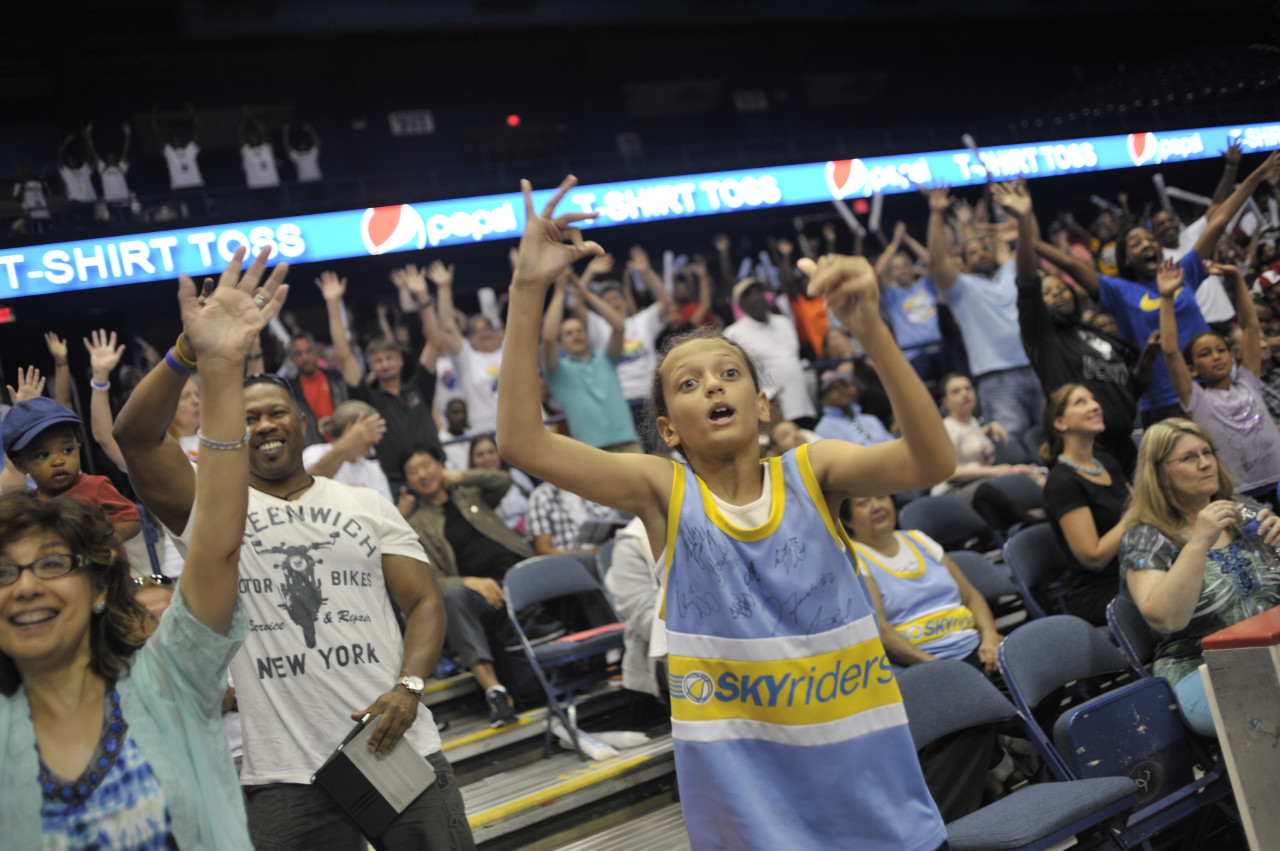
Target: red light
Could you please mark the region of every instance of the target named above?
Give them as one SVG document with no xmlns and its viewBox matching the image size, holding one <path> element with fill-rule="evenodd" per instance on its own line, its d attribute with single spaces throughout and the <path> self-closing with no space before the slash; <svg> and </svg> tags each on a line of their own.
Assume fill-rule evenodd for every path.
<svg viewBox="0 0 1280 851">
<path fill-rule="evenodd" d="M 11 323 L 15 321 L 12 310 L 11 308 L 5 307 L 0 309 L 0 324 Z"/>
<path fill-rule="evenodd" d="M 864 215 L 868 213 L 869 209 L 868 202 L 864 199 L 856 199 L 853 204 L 853 208 L 854 212 L 860 215 Z"/>
<path fill-rule="evenodd" d="M 519 126 L 521 122 L 520 116 L 516 114 L 511 114 L 507 116 L 506 121 L 507 125 L 514 128 Z"/>
</svg>

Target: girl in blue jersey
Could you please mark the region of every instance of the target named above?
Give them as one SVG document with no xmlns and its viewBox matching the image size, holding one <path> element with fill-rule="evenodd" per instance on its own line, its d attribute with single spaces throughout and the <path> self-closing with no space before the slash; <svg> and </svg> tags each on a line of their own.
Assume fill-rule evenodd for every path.
<svg viewBox="0 0 1280 851">
<path fill-rule="evenodd" d="M 676 761 L 685 818 L 693 849 L 821 849 L 854 847 L 874 851 L 929 851 L 945 844 L 945 829 L 923 782 L 890 663 L 879 638 L 874 609 L 858 581 L 837 516 L 843 499 L 932 486 L 954 471 L 954 451 L 934 404 L 879 316 L 876 276 L 865 259 L 831 256 L 804 264 L 811 297 L 822 296 L 862 344 L 884 381 L 904 437 L 868 448 L 828 439 L 761 462 L 757 434 L 770 413 L 752 365 L 739 347 L 714 334 L 677 340 L 662 357 L 654 377 L 653 407 L 659 436 L 684 464 L 648 456 L 612 454 L 545 431 L 541 422 L 536 365 L 540 316 L 548 287 L 568 264 L 603 250 L 571 225 L 595 214 L 569 213 L 554 217 L 555 206 L 577 181 L 570 175 L 538 215 L 528 182 L 523 182 L 527 222 L 511 280 L 507 347 L 500 375 L 497 439 L 506 460 L 567 490 L 640 516 L 666 575 L 664 602 Z"/>
</svg>

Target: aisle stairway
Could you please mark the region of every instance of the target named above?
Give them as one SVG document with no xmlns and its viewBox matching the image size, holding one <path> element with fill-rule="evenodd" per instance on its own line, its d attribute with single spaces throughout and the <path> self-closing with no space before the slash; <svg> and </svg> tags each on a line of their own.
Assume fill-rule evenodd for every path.
<svg viewBox="0 0 1280 851">
<path fill-rule="evenodd" d="M 524 711 L 516 724 L 495 730 L 489 727 L 481 695 L 470 673 L 443 680 L 430 680 L 423 697 L 438 719 L 449 723 L 442 735 L 444 753 L 454 765 L 478 848 L 488 851 L 551 851 L 559 848 L 604 849 L 609 848 L 686 849 L 688 845 L 675 796 L 675 777 L 669 724 L 658 723 L 640 731 L 651 737 L 645 745 L 621 750 L 617 757 L 587 763 L 552 740 L 550 757 L 544 757 L 545 706 Z M 606 685 L 578 697 L 579 726 L 589 731 L 628 729 L 635 719 L 627 693 L 614 685 Z M 621 837 L 647 837 L 641 845 L 618 845 Z"/>
</svg>

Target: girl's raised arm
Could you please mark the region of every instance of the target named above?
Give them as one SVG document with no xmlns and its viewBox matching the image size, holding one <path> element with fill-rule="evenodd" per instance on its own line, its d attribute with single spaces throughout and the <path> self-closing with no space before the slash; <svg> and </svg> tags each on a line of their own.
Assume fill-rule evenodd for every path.
<svg viewBox="0 0 1280 851">
<path fill-rule="evenodd" d="M 535 213 L 529 181 L 521 181 L 525 201 L 526 229 L 521 238 L 513 268 L 504 351 L 499 378 L 497 429 L 496 436 L 500 455 L 514 466 L 592 501 L 642 516 L 652 536 L 655 523 L 665 527 L 665 512 L 673 475 L 671 463 L 649 456 L 610 453 L 548 431 L 542 422 L 539 379 L 537 363 L 542 312 L 547 290 L 564 269 L 581 257 L 604 252 L 595 241 L 585 241 L 574 222 L 595 217 L 594 213 L 567 213 L 554 217 L 555 207 L 577 180 L 568 175 L 540 214 Z"/>
<path fill-rule="evenodd" d="M 813 445 L 810 454 L 818 480 L 828 498 L 836 504 L 845 498 L 930 487 L 954 475 L 957 454 L 933 399 L 897 345 L 878 311 L 878 287 L 874 271 L 865 258 L 828 255 L 815 262 L 805 259 L 799 262 L 810 279 L 809 296 L 825 295 L 832 310 L 862 344 L 888 392 L 895 418 L 902 428 L 902 438 L 866 448 L 845 441 L 825 440 Z"/>
</svg>

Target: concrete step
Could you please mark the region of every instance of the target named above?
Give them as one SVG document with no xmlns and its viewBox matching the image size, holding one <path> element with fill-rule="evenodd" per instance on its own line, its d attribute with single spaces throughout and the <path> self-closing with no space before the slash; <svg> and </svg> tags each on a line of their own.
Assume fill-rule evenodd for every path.
<svg viewBox="0 0 1280 851">
<path fill-rule="evenodd" d="M 463 785 L 462 792 L 477 846 L 513 837 L 516 832 L 547 823 L 577 809 L 661 778 L 675 775 L 670 733 L 662 733 L 641 747 L 624 750 L 616 758 L 584 763 L 572 752 L 562 751 L 512 770 L 491 775 Z"/>
<path fill-rule="evenodd" d="M 547 845 L 557 851 L 689 851 L 690 846 L 679 802 L 664 803 L 643 815 L 627 817 L 625 810 L 618 813 L 622 820 L 610 827 L 568 844 Z"/>
<path fill-rule="evenodd" d="M 421 700 L 423 704 L 433 708 L 463 698 L 472 697 L 480 691 L 473 675 L 468 671 L 445 679 L 431 678 L 427 679 Z"/>
</svg>

